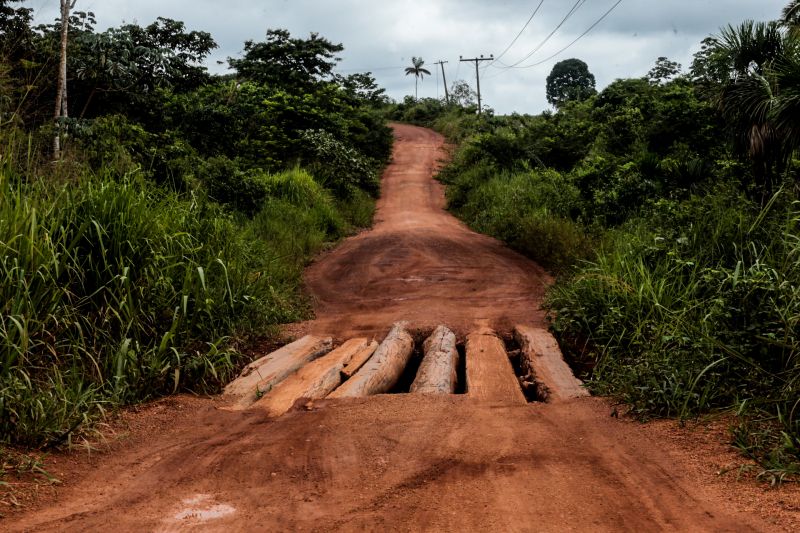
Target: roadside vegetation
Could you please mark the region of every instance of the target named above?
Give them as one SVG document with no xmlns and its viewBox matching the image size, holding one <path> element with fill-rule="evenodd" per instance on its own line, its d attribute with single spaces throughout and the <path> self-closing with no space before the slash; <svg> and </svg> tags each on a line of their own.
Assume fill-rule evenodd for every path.
<svg viewBox="0 0 800 533">
<path fill-rule="evenodd" d="M 381 110 L 385 98 L 370 74 L 340 75 L 334 70 L 342 47 L 317 35 L 297 39 L 284 30 L 268 30 L 264 42 L 246 42 L 241 58 L 229 60 L 234 74 L 211 76 L 201 64 L 216 45 L 208 33 L 186 29 L 182 22 L 160 18 L 148 26 L 129 24 L 97 32 L 92 13 L 71 12 L 67 54 L 69 99 L 64 112 L 53 121 L 61 22 L 34 27 L 31 12 L 13 0 L 0 0 L 0 411 L 0 442 L 47 448 L 70 442 L 87 424 L 115 407 L 179 391 L 216 392 L 243 362 L 240 352 L 249 342 L 275 332 L 275 326 L 309 316 L 298 286 L 304 265 L 326 244 L 370 224 L 381 171 L 391 153 L 392 136 Z"/>
<path fill-rule="evenodd" d="M 584 62 L 574 59 L 557 64 L 548 80 L 548 96 L 556 111 L 537 115 L 492 116 L 490 109 L 481 120 L 467 109 L 434 100 L 408 101 L 395 108 L 396 117 L 437 128 L 458 146 L 451 163 L 439 176 L 446 185 L 449 208 L 476 230 L 495 236 L 560 274 L 546 301 L 555 334 L 594 392 L 619 398 L 639 416 L 688 418 L 719 411 L 734 413 L 733 443 L 762 466 L 765 477 L 773 481 L 796 479 L 800 471 L 800 210 L 797 161 L 800 76 L 800 50 L 795 1 L 781 21 L 737 23 L 706 39 L 688 71 L 662 57 L 644 78 L 619 79 L 598 93 Z"/>
</svg>

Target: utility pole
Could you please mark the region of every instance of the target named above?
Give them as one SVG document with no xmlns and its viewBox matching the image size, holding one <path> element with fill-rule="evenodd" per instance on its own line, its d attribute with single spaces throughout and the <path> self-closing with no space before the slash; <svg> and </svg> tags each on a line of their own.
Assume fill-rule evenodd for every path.
<svg viewBox="0 0 800 533">
<path fill-rule="evenodd" d="M 440 61 L 433 63 L 441 66 L 443 80 L 444 84 L 446 99 L 446 104 L 450 105 L 449 104 L 449 92 L 447 84 L 445 71 L 444 66 L 444 65 L 448 63 L 448 61 L 444 61 L 440 60 Z"/>
<path fill-rule="evenodd" d="M 481 115 L 482 113 L 482 105 L 480 84 L 480 80 L 479 63 L 485 61 L 493 61 L 494 59 L 493 54 L 486 58 L 482 55 L 479 57 L 467 59 L 460 55 L 460 62 L 475 62 L 477 85 L 478 107 L 478 114 Z"/>
<path fill-rule="evenodd" d="M 74 8 L 77 0 L 60 0 L 61 29 L 60 48 L 60 57 L 59 68 L 57 78 L 57 89 L 54 115 L 56 132 L 53 143 L 54 160 L 57 161 L 61 159 L 61 136 L 63 124 L 63 119 L 67 118 L 68 114 L 67 97 L 67 54 L 70 11 Z"/>
</svg>

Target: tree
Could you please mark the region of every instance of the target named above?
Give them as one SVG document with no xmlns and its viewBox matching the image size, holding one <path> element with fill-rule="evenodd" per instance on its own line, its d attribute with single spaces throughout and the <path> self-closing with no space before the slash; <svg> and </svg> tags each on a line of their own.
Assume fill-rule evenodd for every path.
<svg viewBox="0 0 800 533">
<path fill-rule="evenodd" d="M 77 77 L 72 86 L 83 90 L 84 104 L 80 117 L 84 116 L 96 96 L 100 95 L 105 112 L 115 112 L 129 107 L 132 111 L 145 105 L 145 101 L 157 88 L 168 87 L 183 91 L 195 89 L 208 80 L 208 73 L 202 62 L 217 45 L 208 33 L 195 31 L 187 32 L 183 22 L 160 17 L 146 28 L 135 24 L 129 24 L 100 33 L 95 33 L 89 29 L 78 34 L 73 39 L 73 51 L 71 55 L 71 66 Z"/>
<path fill-rule="evenodd" d="M 477 93 L 473 90 L 471 88 L 467 82 L 463 80 L 457 80 L 451 85 L 450 92 L 450 102 L 455 104 L 463 108 L 467 108 L 473 106 L 477 106 Z"/>
<path fill-rule="evenodd" d="M 596 94 L 594 75 L 589 72 L 587 64 L 581 60 L 573 58 L 562 61 L 556 64 L 547 78 L 546 85 L 548 102 L 558 109 L 567 102 L 584 100 Z"/>
<path fill-rule="evenodd" d="M 419 80 L 424 78 L 424 75 L 431 75 L 430 71 L 424 68 L 423 69 L 424 62 L 422 58 L 412 57 L 412 66 L 405 69 L 406 75 L 414 74 L 415 78 L 415 99 L 419 100 L 418 99 L 418 84 Z"/>
<path fill-rule="evenodd" d="M 245 43 L 244 56 L 240 59 L 228 58 L 231 67 L 236 70 L 240 77 L 253 81 L 288 90 L 306 90 L 331 76 L 336 63 L 340 60 L 336 55 L 345 49 L 342 45 L 333 43 L 315 33 L 311 33 L 308 39 L 294 39 L 286 29 L 268 30 L 266 41 L 259 43 L 249 40 Z"/>
<path fill-rule="evenodd" d="M 658 84 L 669 81 L 680 75 L 682 67 L 678 62 L 671 61 L 667 58 L 662 56 L 657 59 L 654 67 L 647 73 L 647 79 L 653 84 Z"/>
<path fill-rule="evenodd" d="M 781 20 L 784 26 L 788 28 L 790 32 L 796 34 L 800 33 L 800 0 L 792 0 L 783 10 Z"/>
<path fill-rule="evenodd" d="M 373 106 L 380 106 L 386 103 L 387 99 L 385 94 L 386 90 L 378 86 L 377 82 L 370 72 L 365 73 L 357 73 L 346 76 L 336 75 L 335 80 L 349 96 L 356 100 L 361 100 Z"/>
<path fill-rule="evenodd" d="M 30 26 L 32 19 L 33 10 L 30 8 L 14 8 L 9 4 L 21 2 L 23 0 L 0 0 L 0 58 L 13 54 L 15 50 L 21 45 L 23 41 L 29 40 L 31 36 L 31 31 Z"/>
<path fill-rule="evenodd" d="M 698 52 L 694 54 L 692 63 L 689 74 L 692 81 L 704 89 L 708 89 L 721 84 L 728 78 L 728 58 L 721 52 L 719 40 L 715 36 L 711 36 L 704 39 L 701 44 L 701 48 Z"/>
<path fill-rule="evenodd" d="M 731 124 L 736 134 L 737 145 L 752 160 L 754 176 L 765 200 L 771 196 L 776 177 L 786 169 L 792 155 L 800 144 L 800 123 L 797 119 L 800 114 L 800 46 L 794 37 L 783 32 L 779 23 L 746 21 L 738 26 L 727 26 L 716 39 L 716 56 L 726 60 L 727 75 L 716 90 L 715 101 L 722 114 Z"/>
</svg>

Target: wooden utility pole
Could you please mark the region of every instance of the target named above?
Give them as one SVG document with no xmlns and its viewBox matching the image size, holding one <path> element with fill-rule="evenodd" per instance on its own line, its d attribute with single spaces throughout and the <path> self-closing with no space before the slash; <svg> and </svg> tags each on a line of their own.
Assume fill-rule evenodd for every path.
<svg viewBox="0 0 800 533">
<path fill-rule="evenodd" d="M 60 56 L 59 69 L 57 79 L 57 90 L 54 115 L 56 131 L 53 144 L 54 158 L 56 161 L 60 160 L 61 154 L 61 135 L 62 119 L 68 117 L 67 86 L 67 53 L 70 11 L 74 8 L 77 0 L 60 0 L 61 29 L 60 48 Z"/>
<path fill-rule="evenodd" d="M 443 80 L 444 84 L 446 98 L 446 104 L 450 105 L 449 104 L 449 92 L 447 84 L 445 71 L 444 66 L 444 65 L 448 63 L 448 61 L 444 61 L 440 60 L 440 61 L 433 63 L 441 66 Z"/>
<path fill-rule="evenodd" d="M 481 115 L 482 113 L 482 104 L 480 82 L 480 78 L 479 63 L 485 61 L 493 61 L 494 59 L 493 54 L 486 58 L 482 55 L 478 58 L 472 58 L 466 59 L 460 56 L 460 62 L 475 62 L 477 85 L 478 107 L 478 114 Z"/>
</svg>

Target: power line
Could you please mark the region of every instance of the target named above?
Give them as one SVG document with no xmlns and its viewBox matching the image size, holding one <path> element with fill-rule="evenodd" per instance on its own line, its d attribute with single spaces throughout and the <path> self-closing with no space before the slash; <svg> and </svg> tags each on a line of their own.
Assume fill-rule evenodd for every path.
<svg viewBox="0 0 800 533">
<path fill-rule="evenodd" d="M 621 4 L 623 0 L 617 0 L 617 2 L 608 10 L 594 23 L 585 31 L 570 43 L 550 56 L 542 60 L 532 64 L 515 67 L 516 68 L 531 68 L 542 64 L 554 58 L 570 48 L 589 33 L 616 9 Z"/>
<path fill-rule="evenodd" d="M 617 8 L 621 4 L 623 0 L 618 0 L 606 12 L 580 35 L 570 43 L 553 54 L 542 60 L 532 64 L 519 66 L 508 66 L 492 76 L 488 76 L 487 79 L 492 79 L 497 77 L 512 69 L 523 69 L 532 68 L 540 65 L 550 60 L 564 52 L 588 34 Z"/>
<path fill-rule="evenodd" d="M 543 40 L 530 52 L 524 57 L 515 63 L 511 64 L 509 68 L 515 67 L 526 61 L 542 48 L 553 36 L 566 22 L 570 18 L 574 15 L 574 14 L 587 0 L 577 0 L 569 11 L 561 21 L 550 33 L 547 37 Z"/>
<path fill-rule="evenodd" d="M 530 17 L 522 28 L 516 36 L 506 48 L 485 68 L 492 66 L 495 62 L 499 61 L 514 45 L 522 35 L 528 27 L 534 18 L 541 8 L 545 0 L 540 0 L 540 2 Z"/>
</svg>

